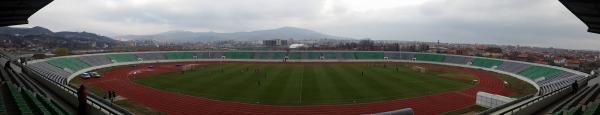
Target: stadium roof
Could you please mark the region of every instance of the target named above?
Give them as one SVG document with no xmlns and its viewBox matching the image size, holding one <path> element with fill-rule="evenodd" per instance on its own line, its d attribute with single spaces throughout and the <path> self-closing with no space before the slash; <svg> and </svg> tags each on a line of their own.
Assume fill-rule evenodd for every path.
<svg viewBox="0 0 600 115">
<path fill-rule="evenodd" d="M 22 24 L 27 24 L 28 22 L 28 18 L 36 12 L 54 0 L 0 0 L 0 27 L 5 26 L 15 25 Z"/>
<path fill-rule="evenodd" d="M 596 33 L 600 34 L 600 0 L 559 0 L 562 4 L 574 14 L 582 21 L 588 26 L 588 32 Z"/>
</svg>

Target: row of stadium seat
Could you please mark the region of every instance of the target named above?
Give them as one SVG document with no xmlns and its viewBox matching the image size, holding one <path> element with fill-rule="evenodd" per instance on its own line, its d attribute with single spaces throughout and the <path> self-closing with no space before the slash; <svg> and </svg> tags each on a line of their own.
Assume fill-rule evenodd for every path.
<svg viewBox="0 0 600 115">
<path fill-rule="evenodd" d="M 195 54 L 194 54 L 190 52 L 168 52 L 170 53 L 166 53 L 164 54 L 167 59 L 193 59 L 195 58 Z"/>
<path fill-rule="evenodd" d="M 307 53 L 303 53 L 302 59 L 320 59 L 322 55 L 321 53 L 317 52 L 309 52 Z"/>
<path fill-rule="evenodd" d="M 96 66 L 108 64 L 112 63 L 106 56 L 100 55 L 93 55 L 91 56 L 84 56 L 80 57 L 81 60 L 86 63 L 92 66 Z"/>
<path fill-rule="evenodd" d="M 288 56 L 289 59 L 293 60 L 297 60 L 302 59 L 302 53 L 298 52 L 289 52 L 287 56 Z"/>
<path fill-rule="evenodd" d="M 141 58 L 145 60 L 162 60 L 166 59 L 165 55 L 164 55 L 160 53 L 136 53 L 138 54 L 134 54 L 139 58 Z"/>
<path fill-rule="evenodd" d="M 555 81 L 560 81 L 561 79 L 565 79 L 573 76 L 577 76 L 575 74 L 566 72 L 562 72 L 562 73 L 552 77 L 549 77 L 545 79 L 538 81 L 536 82 L 539 84 L 544 84 Z"/>
<path fill-rule="evenodd" d="M 216 59 L 220 58 L 233 59 L 268 59 L 272 60 L 287 57 L 291 60 L 307 59 L 314 60 L 323 58 L 328 60 L 332 59 L 339 60 L 358 60 L 362 59 L 377 60 L 382 60 L 386 57 L 391 60 L 412 60 L 470 65 L 475 66 L 494 69 L 520 75 L 536 82 L 540 86 L 544 86 L 541 92 L 547 92 L 555 90 L 573 81 L 583 78 L 584 76 L 566 72 L 561 70 L 552 68 L 511 61 L 506 61 L 494 59 L 469 57 L 463 56 L 435 54 L 408 52 L 362 52 L 358 51 L 354 52 L 266 52 L 220 52 L 152 52 L 138 53 L 104 54 L 86 56 L 51 59 L 45 62 L 34 63 L 30 65 L 36 71 L 47 74 L 50 79 L 60 81 L 61 84 L 67 76 L 74 72 L 68 70 L 80 70 L 87 67 L 103 65 L 113 63 L 130 62 L 148 60 L 156 60 L 197 59 Z M 48 66 L 48 64 L 54 65 L 54 68 Z"/>
<path fill-rule="evenodd" d="M 59 104 L 48 97 L 53 97 L 57 96 L 46 92 L 49 91 L 40 85 L 42 84 L 37 84 L 31 77 L 27 76 L 26 72 L 22 73 L 20 66 L 11 66 L 6 68 L 4 64 L 0 66 L 3 69 L 0 69 L 0 78 L 3 78 L 0 81 L 0 115 L 12 114 L 31 115 L 63 115 L 70 114 L 65 110 L 69 109 L 62 108 Z M 53 68 L 58 72 L 49 73 L 45 73 L 45 75 L 56 75 L 52 73 L 63 72 L 65 73 L 57 73 L 60 74 L 71 74 L 66 71 L 45 62 L 41 63 L 34 63 L 37 65 L 44 68 L 36 68 L 39 69 L 43 69 L 42 72 L 49 68 Z M 64 63 L 72 64 L 74 63 L 68 62 L 59 62 Z M 78 65 L 68 65 L 71 66 L 80 66 Z M 0 58 L 2 60 L 7 60 L 3 58 Z"/>
<path fill-rule="evenodd" d="M 110 55 L 106 55 L 110 58 L 112 62 L 116 63 L 125 62 L 131 62 L 136 61 L 139 59 L 133 54 L 108 54 Z"/>
<path fill-rule="evenodd" d="M 496 67 L 499 65 L 501 65 L 503 62 L 499 60 L 490 59 L 480 58 L 476 58 L 472 60 L 472 65 L 476 66 L 489 68 Z"/>
<path fill-rule="evenodd" d="M 46 76 L 43 77 L 45 77 L 56 82 L 66 84 L 66 80 L 68 76 L 72 74 L 72 73 L 65 70 L 63 70 L 55 66 L 49 64 L 45 62 L 38 62 L 40 63 L 35 63 L 28 65 L 31 68 L 35 71 Z"/>
<path fill-rule="evenodd" d="M 272 53 L 264 52 L 256 52 L 254 58 L 255 59 L 270 59 L 274 56 L 273 55 Z"/>
<path fill-rule="evenodd" d="M 4 98 L 0 97 L 0 114 L 11 114 L 32 115 L 36 114 L 45 115 L 65 115 L 68 113 L 57 104 L 57 103 L 38 94 L 17 86 L 9 81 L 5 81 L 0 84 L 2 93 L 7 93 L 9 97 Z M 15 110 L 11 110 L 8 108 L 9 106 L 16 107 Z M 1 97 L 6 95 L 0 95 Z"/>
<path fill-rule="evenodd" d="M 518 74 L 533 80 L 536 80 L 541 78 L 544 77 L 549 78 L 547 77 L 555 76 L 563 72 L 563 71 L 556 69 L 546 67 L 538 66 L 533 66 L 519 72 Z"/>
<path fill-rule="evenodd" d="M 518 73 L 530 67 L 531 65 L 520 63 L 508 61 L 504 61 L 501 65 L 499 65 L 496 69 L 511 73 Z"/>
<path fill-rule="evenodd" d="M 415 57 L 416 60 L 423 61 L 439 62 L 443 62 L 445 57 L 443 56 L 445 55 L 433 54 L 416 54 Z"/>
<path fill-rule="evenodd" d="M 596 101 L 594 102 L 593 102 L 588 105 L 583 105 L 566 110 L 560 111 L 553 114 L 554 115 L 564 115 L 562 114 L 571 115 L 596 115 L 600 114 L 600 110 L 599 105 L 600 105 L 600 101 Z"/>
<path fill-rule="evenodd" d="M 461 64 L 467 64 L 472 61 L 472 58 L 465 57 L 461 56 L 457 56 L 449 55 L 450 56 L 445 56 L 445 58 L 444 62 L 448 63 Z"/>
<path fill-rule="evenodd" d="M 254 59 L 254 52 L 225 52 L 223 56 L 224 56 L 229 59 Z"/>
<path fill-rule="evenodd" d="M 564 77 L 555 77 L 561 79 L 555 79 L 552 81 L 542 83 L 538 83 L 536 84 L 540 84 L 540 92 L 543 94 L 549 93 L 553 91 L 559 90 L 559 89 L 570 85 L 576 81 L 578 81 L 584 79 L 585 77 L 577 75 L 572 75 L 574 76 Z"/>
<path fill-rule="evenodd" d="M 202 59 L 206 59 L 221 58 L 222 55 L 229 59 L 283 59 L 286 55 L 290 59 L 320 59 L 322 55 L 326 59 L 384 59 L 384 52 L 289 52 L 291 53 L 283 52 L 212 52 L 208 53 L 202 52 L 167 52 L 165 53 L 136 53 L 134 58 L 133 55 L 114 54 L 107 56 L 114 62 L 125 62 L 134 61 L 138 58 L 135 57 L 141 58 L 145 60 L 150 60 L 173 59 L 195 59 L 197 58 Z M 92 58 L 92 56 L 88 56 L 90 57 L 85 58 Z M 94 60 L 92 59 L 84 59 L 87 60 Z"/>
<path fill-rule="evenodd" d="M 384 55 L 390 59 L 405 60 L 411 60 L 415 58 L 416 53 L 412 53 L 406 52 L 408 53 L 384 53 Z"/>
<path fill-rule="evenodd" d="M 215 53 L 203 52 L 192 52 L 195 57 L 196 55 L 196 58 L 203 59 L 212 59 L 217 58 L 217 56 L 213 56 L 211 55 L 216 55 Z M 217 54 L 220 56 L 223 54 Z"/>
<path fill-rule="evenodd" d="M 384 53 L 380 52 L 357 52 L 355 53 L 356 59 L 383 59 L 383 57 L 385 57 Z"/>
<path fill-rule="evenodd" d="M 49 63 L 53 65 L 57 66 L 61 68 L 66 69 L 72 72 L 75 72 L 85 68 L 91 67 L 90 66 L 79 59 L 77 58 L 58 58 L 60 59 L 55 59 L 47 61 L 47 63 Z"/>
</svg>

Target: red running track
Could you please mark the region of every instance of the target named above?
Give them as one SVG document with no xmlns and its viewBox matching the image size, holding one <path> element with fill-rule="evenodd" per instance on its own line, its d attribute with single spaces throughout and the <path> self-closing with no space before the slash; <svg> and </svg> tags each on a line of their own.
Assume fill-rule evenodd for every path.
<svg viewBox="0 0 600 115">
<path fill-rule="evenodd" d="M 175 115 L 220 114 L 233 114 L 237 115 L 242 114 L 341 114 L 345 115 L 352 114 L 360 114 L 375 113 L 395 110 L 409 107 L 412 108 L 417 115 L 429 115 L 440 114 L 474 105 L 475 101 L 475 96 L 478 91 L 483 91 L 503 95 L 511 94 L 512 90 L 503 86 L 503 81 L 492 76 L 490 72 L 479 70 L 446 66 L 446 67 L 435 65 L 435 67 L 442 67 L 446 69 L 456 69 L 466 71 L 474 75 L 479 79 L 479 83 L 472 87 L 461 91 L 447 92 L 432 95 L 379 102 L 355 104 L 327 105 L 293 106 L 279 106 L 252 104 L 216 100 L 163 91 L 138 84 L 133 81 L 132 78 L 146 76 L 152 74 L 158 74 L 166 72 L 178 71 L 181 69 L 175 68 L 174 63 L 156 65 L 152 71 L 147 71 L 134 75 L 127 75 L 131 72 L 143 68 L 148 69 L 146 65 L 140 65 L 137 67 L 118 67 L 104 74 L 103 78 L 86 80 L 83 82 L 88 85 L 94 85 L 106 90 L 116 91 L 118 95 L 122 96 L 130 100 L 144 105 L 160 112 Z M 215 63 L 213 62 L 194 62 L 197 64 Z M 424 65 L 428 67 L 434 65 Z M 250 64 L 255 62 L 246 62 Z"/>
</svg>

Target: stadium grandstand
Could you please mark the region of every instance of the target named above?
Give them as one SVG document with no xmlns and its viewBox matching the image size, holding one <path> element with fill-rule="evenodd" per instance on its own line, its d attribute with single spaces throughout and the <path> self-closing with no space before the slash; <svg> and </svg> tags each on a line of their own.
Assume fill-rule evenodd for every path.
<svg viewBox="0 0 600 115">
<path fill-rule="evenodd" d="M 398 62 L 423 63 L 437 64 L 466 67 L 475 68 L 507 74 L 533 84 L 540 91 L 537 95 L 528 99 L 535 99 L 553 94 L 559 91 L 565 90 L 565 87 L 570 87 L 574 82 L 581 81 L 585 81 L 590 78 L 588 74 L 563 68 L 533 63 L 507 60 L 478 57 L 440 54 L 421 53 L 415 52 L 394 52 L 372 51 L 321 51 L 317 52 L 307 51 L 272 52 L 273 51 L 188 51 L 184 52 L 176 51 L 164 51 L 160 52 L 134 52 L 118 53 L 96 54 L 49 58 L 47 59 L 30 61 L 26 67 L 30 68 L 39 73 L 54 73 L 52 74 L 41 74 L 43 78 L 62 85 L 67 85 L 67 81 L 72 79 L 84 72 L 104 67 L 110 67 L 122 65 L 127 65 L 139 63 L 155 63 L 155 61 L 169 62 L 202 61 L 237 61 L 241 60 L 272 61 L 283 61 L 287 58 L 288 61 L 316 61 L 333 62 L 356 61 L 375 61 Z M 101 60 L 99 61 L 88 61 L 90 60 Z"/>
</svg>

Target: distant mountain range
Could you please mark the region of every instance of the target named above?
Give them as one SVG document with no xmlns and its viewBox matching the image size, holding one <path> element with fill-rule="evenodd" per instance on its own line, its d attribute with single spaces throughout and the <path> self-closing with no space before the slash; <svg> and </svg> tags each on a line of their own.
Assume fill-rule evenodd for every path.
<svg viewBox="0 0 600 115">
<path fill-rule="evenodd" d="M 131 35 L 119 36 L 111 38 L 93 33 L 85 32 L 71 32 L 67 31 L 59 32 L 54 32 L 48 29 L 42 27 L 24 28 L 4 27 L 0 27 L 0 47 L 11 48 L 61 48 L 84 49 L 101 48 L 107 46 L 109 47 L 118 45 L 121 41 L 120 40 L 156 40 L 160 42 L 205 42 L 225 40 L 229 40 L 252 41 L 257 40 L 280 39 L 308 40 L 313 39 L 351 39 L 353 38 L 342 37 L 324 34 L 310 30 L 292 27 L 284 27 L 275 29 L 244 32 L 223 33 L 209 32 L 172 31 L 149 35 Z M 119 38 L 117 40 L 112 38 Z"/>
<path fill-rule="evenodd" d="M 73 48 L 91 48 L 95 45 L 98 47 L 102 47 L 105 45 L 111 46 L 115 45 L 119 43 L 119 41 L 113 39 L 105 36 L 101 36 L 93 33 L 83 32 L 70 32 L 66 31 L 62 32 L 53 32 L 50 30 L 42 27 L 24 28 L 0 27 L 0 40 L 10 40 L 12 44 L 3 44 L 6 45 L 14 45 L 9 47 L 19 47 L 19 45 L 26 46 L 40 46 L 48 48 L 56 48 L 60 47 Z"/>
<path fill-rule="evenodd" d="M 292 39 L 296 40 L 319 39 L 351 39 L 351 38 L 329 35 L 305 29 L 292 27 L 284 27 L 275 29 L 267 30 L 263 30 L 247 32 L 220 33 L 212 32 L 201 32 L 179 31 L 172 31 L 166 32 L 150 35 L 132 35 L 118 36 L 114 38 L 128 40 L 155 40 L 160 41 L 183 42 L 200 42 L 224 40 L 256 40 L 279 39 Z"/>
</svg>

